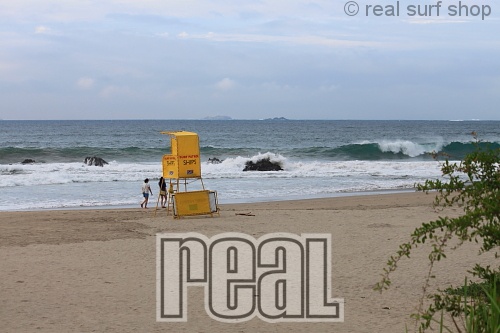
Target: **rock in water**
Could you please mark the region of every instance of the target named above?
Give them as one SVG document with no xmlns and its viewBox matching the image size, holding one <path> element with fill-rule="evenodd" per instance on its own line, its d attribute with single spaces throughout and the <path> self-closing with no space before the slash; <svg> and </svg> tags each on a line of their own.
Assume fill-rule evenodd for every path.
<svg viewBox="0 0 500 333">
<path fill-rule="evenodd" d="M 243 170 L 244 171 L 281 171 L 283 170 L 280 164 L 276 162 L 271 162 L 269 158 L 263 158 L 265 159 L 261 159 L 254 163 L 253 161 L 247 161 Z"/>
<path fill-rule="evenodd" d="M 86 157 L 84 161 L 84 163 L 90 166 L 98 166 L 102 167 L 106 164 L 109 164 L 105 160 L 99 157 L 95 157 Z"/>
<path fill-rule="evenodd" d="M 20 163 L 23 164 L 30 164 L 35 163 L 35 160 L 31 159 L 25 159 L 25 160 Z"/>
<path fill-rule="evenodd" d="M 209 158 L 208 161 L 209 163 L 216 164 L 220 164 L 222 161 L 216 157 L 212 158 Z"/>
</svg>

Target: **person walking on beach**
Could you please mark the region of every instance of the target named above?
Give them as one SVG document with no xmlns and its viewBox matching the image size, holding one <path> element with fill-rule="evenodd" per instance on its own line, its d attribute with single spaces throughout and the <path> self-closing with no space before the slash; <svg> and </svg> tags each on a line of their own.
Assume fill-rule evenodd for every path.
<svg viewBox="0 0 500 333">
<path fill-rule="evenodd" d="M 142 187 L 142 191 L 144 199 L 144 200 L 141 204 L 141 208 L 147 208 L 148 198 L 149 200 L 149 194 L 153 195 L 152 191 L 149 184 L 149 180 L 150 179 L 146 178 Z"/>
<path fill-rule="evenodd" d="M 161 206 L 162 208 L 166 208 L 167 199 L 166 192 L 166 183 L 164 178 L 162 177 L 160 177 L 160 179 L 158 183 L 160 190 L 160 196 Z"/>
</svg>

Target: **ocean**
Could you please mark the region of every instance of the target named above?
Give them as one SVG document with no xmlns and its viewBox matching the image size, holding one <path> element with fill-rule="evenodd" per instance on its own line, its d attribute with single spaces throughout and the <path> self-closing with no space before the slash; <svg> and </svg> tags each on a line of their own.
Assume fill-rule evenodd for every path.
<svg viewBox="0 0 500 333">
<path fill-rule="evenodd" d="M 206 189 L 217 191 L 219 203 L 251 202 L 288 199 L 298 199 L 413 190 L 415 183 L 440 177 L 440 163 L 431 157 L 432 152 L 446 153 L 455 162 L 474 149 L 473 131 L 477 133 L 484 146 L 500 147 L 500 121 L 380 121 L 316 120 L 138 120 L 22 121 L 2 120 L 0 126 L 0 211 L 100 207 L 138 207 L 142 200 L 141 189 L 144 178 L 150 178 L 154 195 L 150 200 L 151 209 L 156 205 L 158 190 L 157 182 L 162 173 L 161 156 L 170 153 L 170 137 L 159 132 L 166 131 L 190 131 L 199 134 L 203 182 Z M 284 171 L 243 171 L 246 161 L 255 161 L 267 157 L 281 165 Z M 88 166 L 82 162 L 88 156 L 101 157 L 109 163 L 103 167 Z M 201 189 L 201 182 L 189 182 L 188 190 Z M 218 164 L 208 163 L 212 157 L 223 161 Z M 36 160 L 31 164 L 21 164 L 26 159 Z"/>
</svg>

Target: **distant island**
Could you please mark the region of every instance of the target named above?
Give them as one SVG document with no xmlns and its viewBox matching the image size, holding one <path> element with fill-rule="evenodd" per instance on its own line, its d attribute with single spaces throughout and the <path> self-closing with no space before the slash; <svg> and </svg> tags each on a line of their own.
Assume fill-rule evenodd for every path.
<svg viewBox="0 0 500 333">
<path fill-rule="evenodd" d="M 269 121 L 269 120 L 273 121 L 277 121 L 290 120 L 284 117 L 275 117 L 273 118 L 267 118 L 263 120 Z"/>
<path fill-rule="evenodd" d="M 208 116 L 202 119 L 205 120 L 232 120 L 232 118 L 228 116 L 216 115 L 218 116 Z"/>
</svg>

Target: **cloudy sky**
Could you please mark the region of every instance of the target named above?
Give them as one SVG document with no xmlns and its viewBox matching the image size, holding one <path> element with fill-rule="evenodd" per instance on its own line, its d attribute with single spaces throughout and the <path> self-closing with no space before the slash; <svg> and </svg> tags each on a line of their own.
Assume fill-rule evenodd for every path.
<svg viewBox="0 0 500 333">
<path fill-rule="evenodd" d="M 355 7 L 337 0 L 18 0 L 0 0 L 0 119 L 197 119 L 209 116 L 224 115 L 239 119 L 254 119 L 276 117 L 299 119 L 500 119 L 500 2 L 492 0 L 462 0 L 462 13 L 452 12 L 448 6 L 458 6 L 458 0 L 442 1 L 438 17 L 435 7 L 425 13 L 437 1 L 417 0 L 400 0 L 399 16 L 389 16 L 391 7 L 384 7 L 384 15 L 376 16 L 367 5 L 395 6 L 398 2 L 382 0 L 358 0 L 360 12 L 349 17 L 344 10 L 353 11 Z M 411 14 L 407 7 L 421 5 L 421 16 Z"/>
</svg>

